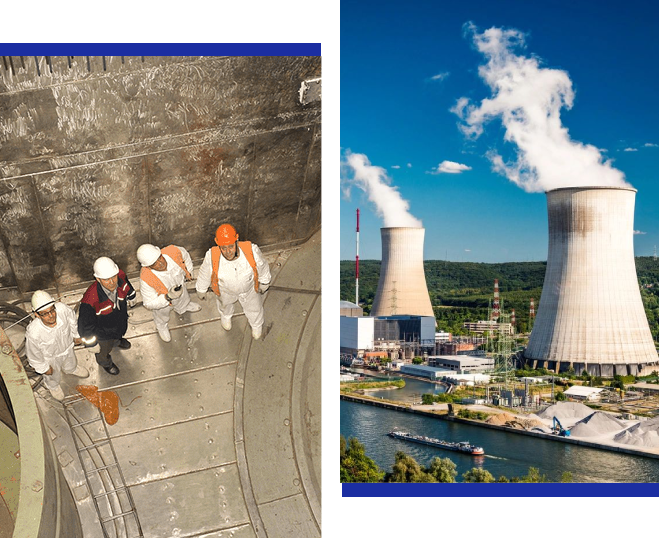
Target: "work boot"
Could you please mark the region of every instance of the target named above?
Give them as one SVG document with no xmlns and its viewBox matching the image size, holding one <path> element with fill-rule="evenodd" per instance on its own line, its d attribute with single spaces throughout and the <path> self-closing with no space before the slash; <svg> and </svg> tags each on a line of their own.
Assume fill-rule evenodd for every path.
<svg viewBox="0 0 659 538">
<path fill-rule="evenodd" d="M 262 334 L 262 327 L 257 327 L 259 328 L 252 328 L 252 335 L 253 339 L 257 340 L 261 338 Z"/>
<path fill-rule="evenodd" d="M 63 400 L 65 396 L 63 391 L 61 387 L 59 385 L 55 388 L 51 389 L 49 389 L 51 394 L 56 400 L 61 401 Z"/>
<path fill-rule="evenodd" d="M 161 339 L 165 342 L 170 342 L 171 340 L 171 335 L 168 326 L 166 326 L 162 328 L 158 327 L 158 332 Z"/>
<path fill-rule="evenodd" d="M 185 312 L 197 312 L 201 310 L 203 308 L 199 304 L 194 302 L 190 302 L 186 308 Z"/>
<path fill-rule="evenodd" d="M 223 328 L 227 331 L 231 330 L 232 326 L 232 323 L 231 318 L 226 318 L 222 316 L 221 317 L 221 324 Z"/>
<path fill-rule="evenodd" d="M 69 374 L 77 377 L 84 378 L 85 378 L 89 376 L 89 371 L 83 366 L 78 364 L 75 370 Z"/>
<path fill-rule="evenodd" d="M 103 366 L 104 370 L 108 373 L 112 375 L 118 375 L 120 372 L 119 368 L 113 363 L 111 363 L 111 365 L 107 367 Z"/>
<path fill-rule="evenodd" d="M 123 338 L 121 338 L 118 344 L 118 347 L 122 349 L 129 349 L 131 348 L 131 344 L 127 339 Z"/>
</svg>

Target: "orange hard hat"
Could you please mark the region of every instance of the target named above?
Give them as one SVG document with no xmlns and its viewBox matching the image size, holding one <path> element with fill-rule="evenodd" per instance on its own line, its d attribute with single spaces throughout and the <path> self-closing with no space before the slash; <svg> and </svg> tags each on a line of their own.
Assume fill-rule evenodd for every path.
<svg viewBox="0 0 659 538">
<path fill-rule="evenodd" d="M 218 227 L 215 236 L 215 241 L 218 246 L 227 246 L 231 245 L 237 241 L 238 237 L 235 229 L 232 225 L 228 224 L 223 224 Z"/>
</svg>

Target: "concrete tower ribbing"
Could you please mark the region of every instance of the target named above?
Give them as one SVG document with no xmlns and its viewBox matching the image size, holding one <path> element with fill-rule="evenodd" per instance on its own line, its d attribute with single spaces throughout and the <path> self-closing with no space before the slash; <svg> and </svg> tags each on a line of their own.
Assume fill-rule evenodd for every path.
<svg viewBox="0 0 659 538">
<path fill-rule="evenodd" d="M 633 374 L 657 369 L 658 358 L 641 299 L 633 252 L 633 221 L 636 190 L 631 188 L 588 187 L 584 188 L 562 188 L 547 192 L 549 232 L 548 263 L 541 298 L 525 357 L 535 366 L 566 371 L 571 365 L 578 374 L 585 368 L 592 374 L 605 376 Z"/>
<path fill-rule="evenodd" d="M 410 315 L 434 316 L 426 282 L 423 261 L 423 252 L 425 229 L 408 227 L 381 228 L 382 248 L 382 262 L 377 290 L 371 311 L 371 316 Z"/>
</svg>

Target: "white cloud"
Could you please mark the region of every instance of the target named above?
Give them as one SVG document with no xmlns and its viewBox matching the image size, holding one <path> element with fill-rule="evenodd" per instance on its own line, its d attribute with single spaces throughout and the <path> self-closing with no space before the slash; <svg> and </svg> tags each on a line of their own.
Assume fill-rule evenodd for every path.
<svg viewBox="0 0 659 538">
<path fill-rule="evenodd" d="M 637 150 L 639 149 L 635 148 L 628 147 L 623 150 L 625 152 L 634 152 L 639 151 Z"/>
<path fill-rule="evenodd" d="M 473 169 L 470 166 L 451 161 L 445 160 L 436 167 L 432 169 L 432 174 L 448 173 L 449 174 L 458 174 Z"/>
<path fill-rule="evenodd" d="M 646 143 L 645 142 L 644 147 L 659 147 L 659 144 L 653 143 Z"/>
<path fill-rule="evenodd" d="M 438 74 L 431 77 L 431 80 L 436 81 L 441 81 L 445 79 L 449 76 L 449 72 L 441 72 L 443 73 L 438 73 Z"/>
<path fill-rule="evenodd" d="M 465 97 L 460 98 L 451 110 L 461 119 L 460 129 L 468 138 L 475 139 L 484 132 L 484 124 L 498 118 L 505 129 L 504 141 L 517 145 L 516 154 L 511 161 L 505 161 L 495 150 L 487 153 L 494 169 L 528 192 L 540 192 L 562 187 L 595 186 L 628 186 L 623 173 L 612 166 L 597 147 L 571 139 L 567 128 L 562 125 L 560 110 L 573 108 L 574 92 L 570 78 L 566 71 L 544 67 L 538 57 L 524 53 L 526 35 L 515 29 L 490 28 L 480 33 L 474 24 L 468 22 L 465 26 L 465 34 L 471 37 L 477 50 L 484 55 L 487 62 L 479 67 L 479 75 L 491 91 L 491 95 L 474 105 Z"/>
<path fill-rule="evenodd" d="M 391 168 L 394 169 L 399 169 L 402 168 L 398 165 L 392 165 Z"/>
<path fill-rule="evenodd" d="M 412 168 L 412 164 L 411 163 L 407 163 L 407 168 Z"/>
<path fill-rule="evenodd" d="M 647 232 L 636 230 L 634 230 L 633 233 L 635 235 L 643 235 L 647 233 Z"/>
</svg>

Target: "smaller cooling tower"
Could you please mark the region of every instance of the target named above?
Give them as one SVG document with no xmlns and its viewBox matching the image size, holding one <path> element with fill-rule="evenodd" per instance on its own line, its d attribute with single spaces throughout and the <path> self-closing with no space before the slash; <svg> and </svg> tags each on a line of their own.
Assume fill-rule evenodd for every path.
<svg viewBox="0 0 659 538">
<path fill-rule="evenodd" d="M 547 268 L 537 315 L 525 354 L 532 367 L 543 367 L 556 371 L 564 371 L 572 367 L 578 375 L 585 369 L 591 374 L 605 376 L 637 374 L 657 369 L 658 357 L 642 302 L 636 272 L 633 248 L 633 229 L 635 188 L 586 187 L 556 189 L 547 192 L 549 239 Z"/>
<path fill-rule="evenodd" d="M 396 227 L 396 228 L 381 228 L 382 248 L 382 262 L 377 290 L 370 316 L 410 315 L 434 316 L 426 282 L 423 262 L 424 228 Z"/>
</svg>

